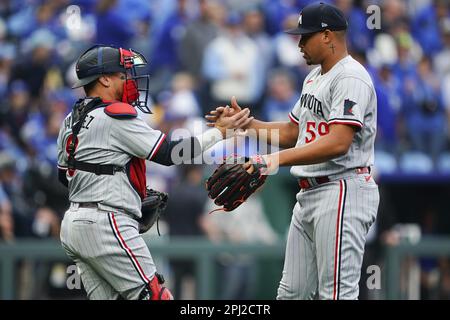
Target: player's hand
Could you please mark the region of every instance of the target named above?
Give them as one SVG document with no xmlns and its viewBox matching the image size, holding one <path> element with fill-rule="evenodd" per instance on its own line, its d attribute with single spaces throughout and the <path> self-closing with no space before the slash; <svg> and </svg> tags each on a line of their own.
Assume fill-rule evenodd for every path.
<svg viewBox="0 0 450 320">
<path fill-rule="evenodd" d="M 222 106 L 217 107 L 215 110 L 210 111 L 210 114 L 205 116 L 205 118 L 209 121 L 211 121 L 206 125 L 213 127 L 216 121 L 220 116 L 226 109 L 226 108 L 230 108 L 230 106 L 227 105 L 226 107 Z M 231 108 L 229 111 L 229 115 L 233 115 L 236 113 L 240 112 L 242 109 L 237 103 L 235 96 L 231 97 Z"/>
<path fill-rule="evenodd" d="M 213 115 L 206 115 L 205 118 L 210 121 L 207 125 L 211 127 L 215 127 L 219 129 L 222 133 L 225 138 L 226 135 L 226 129 L 236 129 L 244 127 L 248 125 L 255 117 L 250 116 L 250 111 L 248 108 L 242 109 L 235 103 L 234 105 L 232 99 L 232 107 L 228 106 L 224 107 L 219 107 L 215 110 L 210 113 Z M 233 97 L 235 102 L 235 98 Z"/>
<path fill-rule="evenodd" d="M 243 168 L 250 174 L 252 174 L 254 170 L 254 165 L 253 167 L 252 163 L 259 163 L 263 162 L 267 167 L 263 169 L 261 169 L 261 174 L 265 175 L 269 175 L 274 174 L 278 171 L 279 163 L 278 158 L 276 154 L 269 154 L 265 155 L 258 155 L 251 157 L 250 161 L 247 162 L 243 164 Z M 257 157 L 261 157 L 262 161 L 257 159 Z"/>
<path fill-rule="evenodd" d="M 250 124 L 254 117 L 248 115 L 246 119 L 242 119 L 241 117 L 246 116 L 242 112 L 249 109 L 247 108 L 243 110 L 242 109 L 237 102 L 237 101 L 234 95 L 231 100 L 231 107 L 229 106 L 224 107 L 222 106 L 218 107 L 210 112 L 210 114 L 204 117 L 209 121 L 206 126 L 216 127 L 222 116 L 223 117 L 228 117 L 232 118 L 226 121 L 228 121 L 227 125 L 229 125 L 228 129 L 245 129 Z M 219 126 L 223 126 L 220 123 Z"/>
</svg>

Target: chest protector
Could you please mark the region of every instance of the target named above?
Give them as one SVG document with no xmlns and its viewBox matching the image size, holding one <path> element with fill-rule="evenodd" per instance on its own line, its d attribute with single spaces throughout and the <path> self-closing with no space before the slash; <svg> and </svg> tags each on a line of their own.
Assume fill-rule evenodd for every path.
<svg viewBox="0 0 450 320">
<path fill-rule="evenodd" d="M 104 108 L 104 112 L 109 116 L 118 119 L 126 119 L 135 118 L 137 114 L 136 110 L 130 105 L 119 102 L 105 102 L 98 98 L 87 98 L 78 100 L 73 108 L 72 115 L 72 135 L 69 139 L 67 148 L 68 156 L 68 171 L 80 170 L 98 175 L 113 175 L 117 172 L 122 172 L 126 173 L 131 185 L 143 200 L 146 194 L 146 168 L 145 159 L 134 157 L 129 161 L 125 167 L 112 164 L 102 165 L 104 164 L 95 164 L 82 161 L 76 160 L 75 155 L 76 148 L 78 145 L 78 139 L 77 137 L 88 114 L 92 111 L 99 108 Z"/>
</svg>

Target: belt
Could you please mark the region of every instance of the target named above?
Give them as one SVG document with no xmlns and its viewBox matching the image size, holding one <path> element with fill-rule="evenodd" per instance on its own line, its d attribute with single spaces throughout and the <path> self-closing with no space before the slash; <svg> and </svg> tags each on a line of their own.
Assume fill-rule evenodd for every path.
<svg viewBox="0 0 450 320">
<path fill-rule="evenodd" d="M 77 203 L 79 208 L 98 208 L 98 204 L 95 202 L 84 202 L 80 203 Z"/>
<path fill-rule="evenodd" d="M 320 177 L 302 178 L 298 180 L 298 183 L 301 189 L 308 189 L 312 187 L 320 185 L 332 181 L 332 179 L 328 176 L 322 176 Z M 361 174 L 370 173 L 371 171 L 370 167 L 364 167 L 360 168 L 356 168 L 355 170 L 356 174 Z"/>
</svg>

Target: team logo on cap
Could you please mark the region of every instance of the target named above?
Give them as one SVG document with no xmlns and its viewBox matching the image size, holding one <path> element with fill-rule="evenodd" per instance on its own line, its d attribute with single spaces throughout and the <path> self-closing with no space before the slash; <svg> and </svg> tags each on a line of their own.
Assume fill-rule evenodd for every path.
<svg viewBox="0 0 450 320">
<path fill-rule="evenodd" d="M 298 25 L 301 25 L 302 23 L 302 14 L 300 14 L 298 21 Z"/>
<path fill-rule="evenodd" d="M 327 23 L 323 23 L 322 21 L 321 26 L 322 28 L 327 27 L 328 27 L 328 24 Z"/>
</svg>

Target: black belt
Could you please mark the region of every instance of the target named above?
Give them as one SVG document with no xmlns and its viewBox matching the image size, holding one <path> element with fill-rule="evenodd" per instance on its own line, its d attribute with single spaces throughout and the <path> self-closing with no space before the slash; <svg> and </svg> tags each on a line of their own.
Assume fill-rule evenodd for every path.
<svg viewBox="0 0 450 320">
<path fill-rule="evenodd" d="M 98 208 L 98 203 L 94 202 L 80 202 L 82 203 L 78 203 L 79 208 Z"/>
<path fill-rule="evenodd" d="M 301 189 L 308 189 L 312 187 L 326 183 L 331 181 L 331 179 L 327 176 L 321 176 L 323 177 L 319 177 L 303 178 L 298 180 L 298 183 Z M 371 171 L 370 167 L 364 167 L 360 168 L 356 168 L 355 171 L 357 174 L 361 174 L 370 173 Z"/>
<path fill-rule="evenodd" d="M 75 160 L 70 160 L 69 158 L 68 167 L 70 169 L 75 170 L 79 170 L 93 173 L 97 175 L 114 175 L 116 171 L 117 172 L 125 172 L 125 167 L 110 164 L 106 165 L 96 164 L 89 163 Z"/>
</svg>

